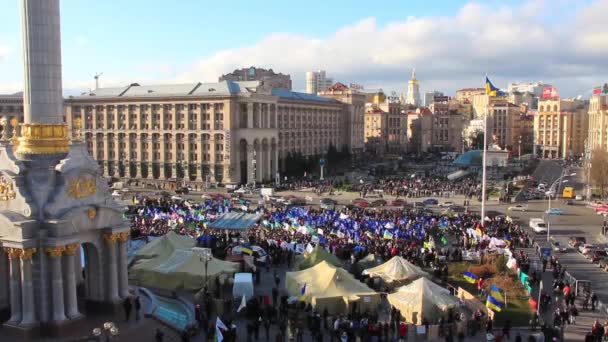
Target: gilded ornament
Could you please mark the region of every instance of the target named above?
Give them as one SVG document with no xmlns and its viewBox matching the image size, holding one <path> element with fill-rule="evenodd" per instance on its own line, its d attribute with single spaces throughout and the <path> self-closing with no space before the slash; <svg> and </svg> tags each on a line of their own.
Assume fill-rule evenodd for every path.
<svg viewBox="0 0 608 342">
<path fill-rule="evenodd" d="M 13 183 L 7 180 L 4 176 L 0 176 L 0 201 L 6 201 L 10 200 L 15 199 L 16 195 L 16 192 L 14 191 L 14 187 Z"/>
<path fill-rule="evenodd" d="M 68 255 L 72 256 L 75 255 L 79 247 L 79 244 L 77 243 L 73 244 L 69 244 L 65 246 L 65 254 Z"/>
<path fill-rule="evenodd" d="M 85 198 L 90 196 L 96 193 L 96 184 L 94 179 L 85 177 L 79 177 L 71 179 L 68 185 L 67 193 L 72 197 L 80 199 L 81 198 Z"/>
<path fill-rule="evenodd" d="M 52 257 L 60 257 L 65 250 L 66 248 L 63 246 L 56 246 L 52 247 L 49 247 L 45 248 L 45 252 L 49 254 Z"/>
<path fill-rule="evenodd" d="M 118 233 L 118 241 L 122 242 L 126 242 L 127 241 L 129 236 L 129 232 L 121 232 L 123 233 Z"/>
<path fill-rule="evenodd" d="M 116 234 L 106 233 L 105 235 L 104 233 L 104 238 L 107 242 L 112 243 L 116 243 L 116 242 L 118 239 L 118 234 Z"/>
<path fill-rule="evenodd" d="M 94 208 L 89 208 L 87 211 L 87 216 L 92 220 L 96 218 L 97 214 L 97 210 Z"/>
<path fill-rule="evenodd" d="M 37 250 L 36 248 L 31 248 L 27 249 L 24 249 L 21 256 L 22 260 L 28 260 L 32 258 L 33 254 L 35 254 Z"/>
<path fill-rule="evenodd" d="M 67 132 L 67 125 L 63 123 L 56 124 L 23 123 L 25 124 L 21 124 L 21 135 L 18 139 L 18 146 L 16 152 L 19 154 L 63 154 L 69 152 L 69 138 Z"/>
</svg>

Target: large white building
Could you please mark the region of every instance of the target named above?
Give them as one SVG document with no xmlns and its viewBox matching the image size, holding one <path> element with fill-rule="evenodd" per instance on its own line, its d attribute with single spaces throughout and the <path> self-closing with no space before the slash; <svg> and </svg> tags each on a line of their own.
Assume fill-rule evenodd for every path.
<svg viewBox="0 0 608 342">
<path fill-rule="evenodd" d="M 540 97 L 542 94 L 543 88 L 551 85 L 545 84 L 541 81 L 536 82 L 513 82 L 508 85 L 507 90 L 508 93 L 512 93 L 516 92 L 523 93 L 533 93 L 536 97 Z"/>
<path fill-rule="evenodd" d="M 333 84 L 333 78 L 326 78 L 326 71 L 322 70 L 312 71 L 306 72 L 306 93 L 315 94 L 328 88 Z"/>
<path fill-rule="evenodd" d="M 414 68 L 412 71 L 411 79 L 408 82 L 408 89 L 407 94 L 406 103 L 411 105 L 418 106 L 421 104 L 420 96 L 419 83 L 417 79 L 416 78 L 416 73 Z"/>
</svg>

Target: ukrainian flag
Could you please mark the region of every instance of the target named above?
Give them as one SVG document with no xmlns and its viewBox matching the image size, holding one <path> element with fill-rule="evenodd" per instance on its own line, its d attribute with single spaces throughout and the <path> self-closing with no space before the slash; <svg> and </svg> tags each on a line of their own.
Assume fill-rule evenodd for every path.
<svg viewBox="0 0 608 342">
<path fill-rule="evenodd" d="M 503 307 L 503 303 L 502 303 L 496 299 L 491 295 L 490 294 L 487 298 L 486 305 L 487 308 L 491 309 L 496 312 L 501 312 L 501 311 Z"/>
<path fill-rule="evenodd" d="M 488 95 L 491 97 L 497 97 L 504 96 L 504 93 L 498 88 L 493 85 L 487 76 L 486 75 L 485 87 L 486 95 Z"/>
<path fill-rule="evenodd" d="M 495 298 L 501 298 L 503 297 L 502 293 L 503 291 L 494 284 L 492 284 L 490 288 L 490 295 L 494 297 Z"/>
<path fill-rule="evenodd" d="M 389 240 L 393 239 L 393 234 L 387 230 L 385 230 L 383 236 L 383 238 Z"/>
<path fill-rule="evenodd" d="M 247 255 L 251 255 L 253 254 L 253 250 L 245 246 L 242 246 L 242 253 L 249 254 Z"/>
<path fill-rule="evenodd" d="M 463 274 L 465 280 L 470 283 L 473 284 L 475 283 L 478 277 L 474 274 L 472 272 L 466 271 Z"/>
</svg>

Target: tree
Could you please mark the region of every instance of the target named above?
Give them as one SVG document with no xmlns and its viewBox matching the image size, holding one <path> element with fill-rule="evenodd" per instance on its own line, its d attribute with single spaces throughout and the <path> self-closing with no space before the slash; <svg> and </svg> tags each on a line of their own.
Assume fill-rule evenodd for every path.
<svg viewBox="0 0 608 342">
<path fill-rule="evenodd" d="M 590 176 L 592 181 L 595 185 L 600 187 L 601 196 L 603 199 L 605 192 L 605 188 L 608 183 L 608 152 L 602 148 L 592 151 Z"/>
<path fill-rule="evenodd" d="M 471 141 L 471 147 L 474 149 L 483 149 L 484 133 L 484 132 L 480 130 L 476 130 L 470 137 Z"/>
</svg>

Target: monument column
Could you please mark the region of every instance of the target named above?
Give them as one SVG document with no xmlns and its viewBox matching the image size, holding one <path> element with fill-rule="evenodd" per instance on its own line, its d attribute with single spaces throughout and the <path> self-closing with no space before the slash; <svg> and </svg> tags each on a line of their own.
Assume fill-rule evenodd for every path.
<svg viewBox="0 0 608 342">
<path fill-rule="evenodd" d="M 118 293 L 118 274 L 116 257 L 116 243 L 118 236 L 117 234 L 105 233 L 104 237 L 106 248 L 105 247 L 106 253 L 107 270 L 106 277 L 106 300 L 110 302 L 115 302 L 119 300 Z"/>
<path fill-rule="evenodd" d="M 124 299 L 129 296 L 128 280 L 128 273 L 127 271 L 128 265 L 127 246 L 129 234 L 128 232 L 118 233 L 118 268 L 119 272 L 118 279 L 118 289 L 120 298 Z"/>
<path fill-rule="evenodd" d="M 49 256 L 50 261 L 51 283 L 51 287 L 52 295 L 51 299 L 52 303 L 52 322 L 63 322 L 66 318 L 65 314 L 64 295 L 62 265 L 61 266 L 62 255 L 65 250 L 65 246 L 57 246 L 55 247 L 48 247 L 44 250 Z"/>
<path fill-rule="evenodd" d="M 21 259 L 21 276 L 22 298 L 22 319 L 20 323 L 21 326 L 26 326 L 33 325 L 37 322 L 34 303 L 34 292 L 32 276 L 32 257 L 35 252 L 36 254 L 36 247 L 22 250 Z"/>
<path fill-rule="evenodd" d="M 20 324 L 22 315 L 21 291 L 20 258 L 23 251 L 21 249 L 13 248 L 6 248 L 5 250 L 8 255 L 10 263 L 10 294 L 11 316 L 8 323 L 15 324 Z"/>
<path fill-rule="evenodd" d="M 81 316 L 78 310 L 77 301 L 76 273 L 75 266 L 75 257 L 76 253 L 79 249 L 79 244 L 76 243 L 65 246 L 64 261 L 64 285 L 65 307 L 65 313 L 70 320 Z"/>
</svg>

